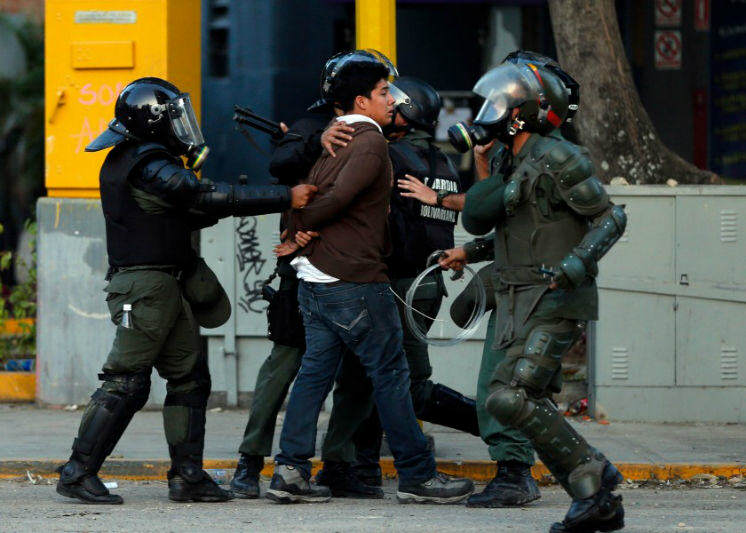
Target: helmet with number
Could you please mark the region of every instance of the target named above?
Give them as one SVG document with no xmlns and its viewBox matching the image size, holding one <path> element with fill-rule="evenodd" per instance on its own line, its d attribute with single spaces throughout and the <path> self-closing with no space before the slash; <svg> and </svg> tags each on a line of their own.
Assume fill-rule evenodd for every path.
<svg viewBox="0 0 746 533">
<path fill-rule="evenodd" d="M 488 71 L 474 86 L 473 92 L 486 99 L 474 121 L 474 125 L 489 131 L 496 138 L 507 144 L 520 130 L 544 135 L 559 127 L 568 114 L 568 93 L 560 79 L 550 71 L 537 66 L 532 63 L 505 63 Z M 513 117 L 513 109 L 518 109 L 517 115 Z"/>
<path fill-rule="evenodd" d="M 402 115 L 410 124 L 427 131 L 433 131 L 436 125 L 442 105 L 442 100 L 438 92 L 429 84 L 417 78 L 408 76 L 404 76 L 396 79 L 396 86 L 405 93 L 409 98 L 409 102 L 400 104 L 396 107 L 396 111 Z"/>
<path fill-rule="evenodd" d="M 118 96 L 115 106 L 115 117 L 109 124 L 107 129 L 86 147 L 86 151 L 97 151 L 114 146 L 128 139 L 139 141 L 152 141 L 163 145 L 176 155 L 186 155 L 188 167 L 196 170 L 201 167 L 209 151 L 203 137 L 188 93 L 183 93 L 174 85 L 160 78 L 149 77 L 136 80 L 127 85 Z"/>
<path fill-rule="evenodd" d="M 399 76 L 398 71 L 394 65 L 385 55 L 378 51 L 373 49 L 366 49 L 347 52 L 338 53 L 327 61 L 322 72 L 320 92 L 321 94 L 321 100 L 317 101 L 311 108 L 331 103 L 332 99 L 331 93 L 333 79 L 348 65 L 353 63 L 368 62 L 380 63 L 387 67 L 389 71 L 388 79 L 391 94 L 395 99 L 395 105 L 405 102 L 408 98 L 406 94 L 399 90 L 393 83 Z"/>
<path fill-rule="evenodd" d="M 563 69 L 557 61 L 547 56 L 529 51 L 517 50 L 507 55 L 503 61 L 516 64 L 533 64 L 538 67 L 549 71 L 556 75 L 563 83 L 568 93 L 568 112 L 564 122 L 571 122 L 578 110 L 580 101 L 579 90 L 579 83 L 569 74 Z"/>
</svg>

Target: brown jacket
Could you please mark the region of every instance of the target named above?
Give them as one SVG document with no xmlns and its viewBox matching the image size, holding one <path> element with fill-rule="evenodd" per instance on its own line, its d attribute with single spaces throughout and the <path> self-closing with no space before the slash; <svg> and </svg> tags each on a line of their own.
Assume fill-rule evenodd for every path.
<svg viewBox="0 0 746 533">
<path fill-rule="evenodd" d="M 387 222 L 393 175 L 386 141 L 375 125 L 365 122 L 354 123 L 353 140 L 345 147 L 337 148 L 335 158 L 324 152 L 311 170 L 306 182 L 317 186 L 319 190 L 312 202 L 304 208 L 293 211 L 289 231 L 290 235 L 299 230 L 317 230 L 320 235 L 301 251 L 316 268 L 343 281 L 360 283 L 373 282 L 387 282 L 386 266 L 382 258 L 390 252 L 390 244 Z"/>
</svg>

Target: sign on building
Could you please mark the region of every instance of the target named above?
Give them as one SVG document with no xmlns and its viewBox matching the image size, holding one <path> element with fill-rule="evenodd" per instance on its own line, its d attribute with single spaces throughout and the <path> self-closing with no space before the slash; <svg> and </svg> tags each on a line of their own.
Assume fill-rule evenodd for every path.
<svg viewBox="0 0 746 533">
<path fill-rule="evenodd" d="M 680 69 L 682 64 L 682 45 L 681 32 L 677 30 L 669 30 L 667 31 L 656 31 L 654 34 L 654 56 L 656 69 L 663 70 Z"/>
<path fill-rule="evenodd" d="M 681 24 L 682 0 L 655 0 L 655 23 L 656 27 L 679 27 Z"/>
</svg>

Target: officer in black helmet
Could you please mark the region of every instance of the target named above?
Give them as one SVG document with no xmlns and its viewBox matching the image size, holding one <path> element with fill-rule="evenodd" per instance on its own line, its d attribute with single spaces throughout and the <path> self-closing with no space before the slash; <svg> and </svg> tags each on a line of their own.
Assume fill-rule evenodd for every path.
<svg viewBox="0 0 746 533">
<path fill-rule="evenodd" d="M 250 216 L 304 206 L 313 195 L 313 187 L 261 186 L 257 187 L 199 180 L 195 174 L 209 154 L 188 95 L 161 78 L 142 78 L 127 85 L 117 99 L 114 117 L 107 129 L 86 148 L 87 152 L 111 148 L 100 171 L 101 200 L 105 219 L 109 268 L 105 293 L 112 320 L 117 327 L 115 340 L 99 377 L 103 382 L 85 409 L 69 461 L 61 469 L 56 492 L 89 503 L 120 504 L 123 498 L 110 494 L 96 474 L 135 414 L 146 403 L 150 388 L 150 377 L 153 367 L 168 383 L 163 411 L 165 432 L 170 454 L 169 498 L 175 501 L 223 501 L 231 499 L 231 493 L 218 487 L 202 467 L 206 406 L 211 386 L 206 357 L 199 347 L 197 326 L 216 327 L 227 321 L 231 311 L 228 298 L 213 273 L 191 247 L 191 233 L 228 216 Z"/>
<path fill-rule="evenodd" d="M 389 141 L 389 153 L 399 189 L 393 189 L 389 222 L 393 251 L 386 261 L 393 291 L 399 296 L 398 305 L 401 321 L 405 324 L 403 299 L 413 280 L 425 267 L 429 255 L 436 250 L 452 248 L 458 213 L 465 204 L 458 172 L 448 157 L 433 144 L 433 135 L 442 104 L 440 96 L 432 86 L 414 77 L 402 76 L 396 80 L 396 86 L 408 95 L 410 99 L 396 106 L 392 123 L 385 132 Z M 381 426 L 371 396 L 372 387 L 356 357 L 345 357 L 334 394 L 334 405 L 323 449 L 324 468 L 317 476 L 317 483 L 329 486 L 334 496 L 367 497 L 384 497 L 380 489 L 373 491 L 356 483 L 357 478 L 376 488 L 381 485 L 380 460 Z M 442 384 L 430 381 L 432 372 L 427 345 L 414 337 L 408 327 L 403 327 L 403 343 L 410 372 L 410 390 L 416 415 L 419 419 L 479 435 L 475 402 Z M 422 329 L 429 329 L 433 321 L 418 313 L 431 317 L 437 316 L 444 293 L 442 277 L 437 273 L 429 284 L 425 283 L 415 299 L 416 315 Z"/>
</svg>

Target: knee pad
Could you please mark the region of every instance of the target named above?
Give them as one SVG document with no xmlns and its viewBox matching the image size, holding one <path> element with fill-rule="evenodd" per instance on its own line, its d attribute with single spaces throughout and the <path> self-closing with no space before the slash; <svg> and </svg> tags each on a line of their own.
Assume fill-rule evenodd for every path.
<svg viewBox="0 0 746 533">
<path fill-rule="evenodd" d="M 501 386 L 488 397 L 485 404 L 486 410 L 502 424 L 509 427 L 518 427 L 519 424 L 529 403 L 527 396 L 525 391 L 515 387 Z"/>
<path fill-rule="evenodd" d="M 577 338 L 577 329 L 574 324 L 565 321 L 553 327 L 542 326 L 531 331 L 523 348 L 523 353 L 516 362 L 511 383 L 525 388 L 540 395 L 546 392 L 561 366 L 562 357 L 572 346 Z"/>
<path fill-rule="evenodd" d="M 119 398 L 126 403 L 127 410 L 133 413 L 141 409 L 145 404 L 149 396 L 151 383 L 149 373 L 119 374 L 113 374 L 101 373 L 98 378 L 104 381 L 101 388 L 97 390 L 93 397 L 94 400 L 105 405 L 111 405 L 116 402 L 115 398 Z"/>
</svg>

